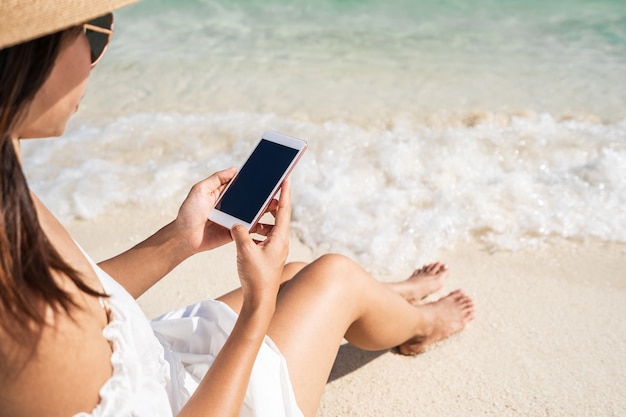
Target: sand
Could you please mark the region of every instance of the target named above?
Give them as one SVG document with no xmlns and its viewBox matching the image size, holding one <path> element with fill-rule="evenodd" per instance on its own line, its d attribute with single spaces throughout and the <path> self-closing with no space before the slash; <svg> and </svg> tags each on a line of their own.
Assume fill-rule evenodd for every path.
<svg viewBox="0 0 626 417">
<path fill-rule="evenodd" d="M 341 348 L 318 413 L 320 417 L 349 416 L 585 416 L 626 416 L 626 245 L 556 240 L 545 247 L 513 253 L 505 252 L 490 253 L 475 243 L 460 244 L 452 250 L 442 251 L 438 257 L 451 267 L 451 275 L 444 288 L 433 299 L 457 288 L 464 288 L 476 301 L 478 318 L 463 332 L 439 343 L 417 357 L 404 357 L 391 351 L 363 352 L 346 343 Z M 170 309 L 209 297 L 213 298 L 235 287 L 237 283 L 233 245 L 200 255 L 185 262 L 138 300 L 148 317 L 154 317 Z M 94 220 L 73 220 L 66 223 L 71 233 L 96 260 L 102 260 L 132 246 L 170 220 L 172 213 L 148 214 L 136 209 L 128 208 Z M 290 260 L 313 260 L 313 252 L 293 238 Z M 377 277 L 384 282 L 394 277 Z"/>
</svg>

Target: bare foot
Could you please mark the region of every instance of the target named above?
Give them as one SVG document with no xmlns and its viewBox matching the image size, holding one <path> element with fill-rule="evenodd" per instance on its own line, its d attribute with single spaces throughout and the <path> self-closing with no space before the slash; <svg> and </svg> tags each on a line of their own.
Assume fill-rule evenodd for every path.
<svg viewBox="0 0 626 417">
<path fill-rule="evenodd" d="M 475 309 L 472 299 L 461 290 L 456 290 L 445 297 L 435 302 L 426 304 L 418 307 L 423 312 L 428 323 L 426 327 L 430 327 L 424 333 L 409 340 L 398 347 L 399 352 L 405 355 L 414 355 L 422 352 L 430 345 L 463 330 L 475 317 Z"/>
<path fill-rule="evenodd" d="M 415 270 L 409 278 L 403 281 L 394 283 L 389 283 L 390 288 L 404 297 L 410 303 L 415 305 L 429 295 L 441 289 L 448 274 L 448 267 L 442 263 L 436 262 Z"/>
</svg>

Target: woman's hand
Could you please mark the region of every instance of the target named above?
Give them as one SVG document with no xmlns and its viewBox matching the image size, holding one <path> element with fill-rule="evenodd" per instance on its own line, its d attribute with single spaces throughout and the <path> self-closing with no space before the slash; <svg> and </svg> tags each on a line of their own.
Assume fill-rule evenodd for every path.
<svg viewBox="0 0 626 417">
<path fill-rule="evenodd" d="M 239 414 L 257 355 L 269 328 L 275 310 L 276 298 L 280 284 L 283 267 L 288 253 L 289 225 L 291 213 L 289 184 L 286 179 L 282 185 L 280 200 L 270 208 L 275 218 L 275 225 L 264 225 L 256 229 L 256 233 L 267 236 L 263 242 L 255 241 L 245 227 L 236 224 L 230 231 L 237 247 L 237 264 L 243 292 L 243 306 L 230 335 L 196 390 L 178 416 L 217 415 L 222 416 Z"/>
<path fill-rule="evenodd" d="M 244 226 L 236 225 L 230 230 L 237 247 L 237 266 L 242 288 L 244 301 L 243 308 L 249 306 L 253 308 L 257 307 L 264 301 L 270 301 L 273 307 L 280 286 L 282 271 L 289 251 L 289 235 L 291 211 L 289 181 L 285 180 L 281 187 L 281 194 L 278 203 L 270 209 L 275 218 L 275 225 L 262 224 L 257 227 L 255 233 L 265 235 L 266 239 L 260 242 L 253 239 Z"/>
<path fill-rule="evenodd" d="M 194 185 L 180 208 L 174 224 L 176 231 L 187 245 L 190 254 L 193 254 L 218 247 L 230 242 L 232 238 L 229 230 L 208 220 L 207 215 L 213 207 L 224 188 L 237 172 L 234 167 L 217 172 L 206 179 Z"/>
<path fill-rule="evenodd" d="M 180 208 L 176 219 L 139 244 L 119 255 L 98 264 L 125 287 L 127 291 L 137 298 L 187 258 L 199 252 L 215 248 L 230 242 L 232 239 L 230 230 L 208 220 L 207 215 L 228 183 L 238 170 L 231 168 L 219 172 L 193 186 L 190 192 Z M 259 224 L 252 231 L 264 235 L 270 234 L 274 226 Z M 278 203 L 274 200 L 266 211 L 277 212 Z M 270 242 L 278 239 L 272 239 L 262 246 L 275 247 Z"/>
</svg>

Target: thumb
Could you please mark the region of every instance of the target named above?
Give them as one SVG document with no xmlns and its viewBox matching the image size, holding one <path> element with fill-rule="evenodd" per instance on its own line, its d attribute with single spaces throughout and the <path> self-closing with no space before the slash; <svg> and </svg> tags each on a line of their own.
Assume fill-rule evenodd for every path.
<svg viewBox="0 0 626 417">
<path fill-rule="evenodd" d="M 249 233 L 245 227 L 241 225 L 234 225 L 230 231 L 232 237 L 236 244 L 238 252 L 248 246 L 255 243 Z"/>
</svg>

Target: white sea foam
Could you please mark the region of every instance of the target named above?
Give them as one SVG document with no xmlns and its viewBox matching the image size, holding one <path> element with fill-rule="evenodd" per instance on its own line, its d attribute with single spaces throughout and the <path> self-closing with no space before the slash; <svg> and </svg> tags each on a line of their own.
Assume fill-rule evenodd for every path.
<svg viewBox="0 0 626 417">
<path fill-rule="evenodd" d="M 483 117 L 478 124 L 467 124 L 467 118 L 441 126 L 399 117 L 380 127 L 362 126 L 341 122 L 317 123 L 288 119 L 270 114 L 234 113 L 195 115 L 145 113 L 122 117 L 102 125 L 75 120 L 64 138 L 23 144 L 25 164 L 31 186 L 60 218 L 94 218 L 108 211 L 119 212 L 128 204 L 155 212 L 173 213 L 193 183 L 217 170 L 241 163 L 263 130 L 274 129 L 307 139 L 311 147 L 293 174 L 293 230 L 317 252 L 335 251 L 351 255 L 375 271 L 400 272 L 433 258 L 436 250 L 466 239 L 478 240 L 493 249 L 516 249 L 540 244 L 551 236 L 578 239 L 594 238 L 614 242 L 626 242 L 626 122 L 603 124 L 575 120 L 559 121 L 548 115 L 511 118 Z"/>
</svg>

